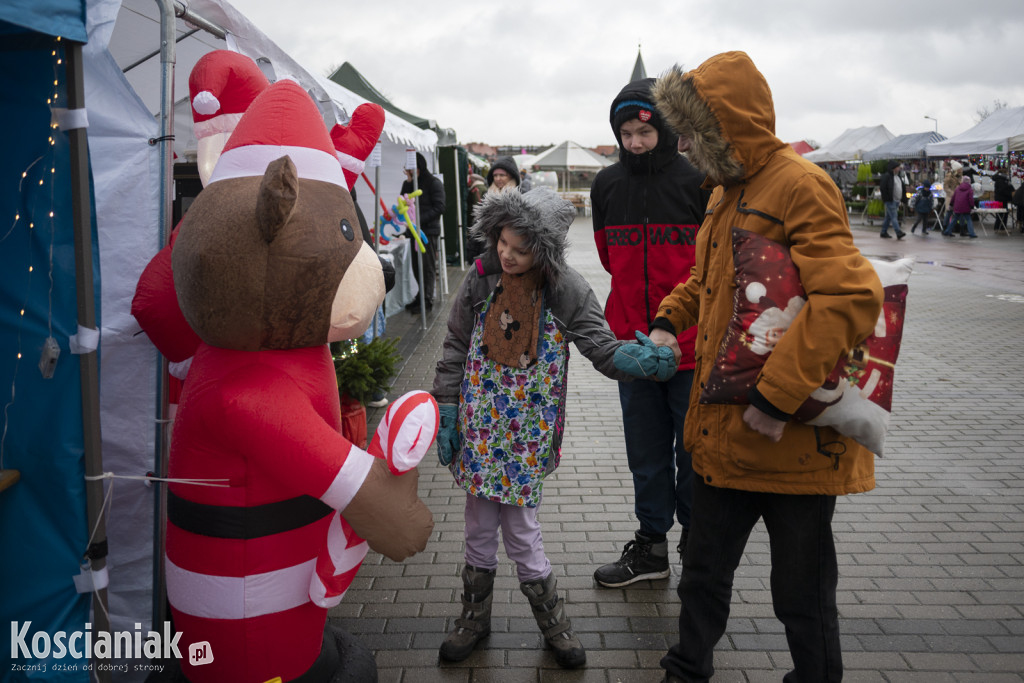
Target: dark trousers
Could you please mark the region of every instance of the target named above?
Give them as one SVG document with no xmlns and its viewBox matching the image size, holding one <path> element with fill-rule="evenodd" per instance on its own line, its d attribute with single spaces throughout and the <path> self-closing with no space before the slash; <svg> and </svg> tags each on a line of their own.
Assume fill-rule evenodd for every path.
<svg viewBox="0 0 1024 683">
<path fill-rule="evenodd" d="M 693 507 L 691 525 L 678 592 L 682 604 L 679 620 L 680 640 L 660 662 L 668 672 L 690 683 L 709 681 L 713 673 L 713 649 L 725 631 L 729 614 L 734 573 L 740 561 L 750 533 L 758 519 L 764 518 L 770 541 L 772 599 L 775 615 L 783 624 L 795 668 L 782 679 L 787 683 L 820 683 L 841 681 L 843 673 L 836 602 L 838 572 L 831 523 L 836 501 L 835 496 L 756 493 L 712 487 L 695 474 L 693 482 Z"/>
<path fill-rule="evenodd" d="M 679 371 L 666 382 L 638 381 L 619 383 L 620 403 L 622 408 L 627 460 L 634 482 L 635 511 L 642 531 L 647 535 L 665 535 L 672 528 L 675 516 L 684 529 L 690 526 L 692 464 L 690 454 L 683 445 L 683 431 L 693 376 L 693 370 Z"/>
<path fill-rule="evenodd" d="M 412 246 L 413 250 L 411 263 L 414 276 L 421 290 L 415 301 L 419 301 L 419 296 L 426 296 L 425 302 L 433 303 L 436 272 L 436 241 L 440 239 L 440 235 L 428 235 L 429 242 L 425 244 L 425 253 L 419 254 L 415 240 Z M 423 277 L 420 276 L 420 270 L 419 266 L 420 256 L 422 256 L 423 268 Z"/>
</svg>

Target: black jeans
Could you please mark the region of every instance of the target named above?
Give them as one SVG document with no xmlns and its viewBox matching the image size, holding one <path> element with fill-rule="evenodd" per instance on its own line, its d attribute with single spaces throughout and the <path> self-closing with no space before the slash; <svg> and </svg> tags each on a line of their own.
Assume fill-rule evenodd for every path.
<svg viewBox="0 0 1024 683">
<path fill-rule="evenodd" d="M 670 673 L 690 683 L 708 681 L 713 674 L 713 649 L 726 630 L 734 575 L 751 531 L 758 519 L 763 517 L 770 541 L 772 598 L 775 615 L 783 624 L 795 668 L 782 679 L 787 683 L 820 683 L 841 681 L 843 673 L 836 602 L 838 572 L 831 523 L 836 501 L 835 496 L 758 493 L 712 487 L 695 474 L 693 481 L 693 506 L 690 530 L 678 592 L 682 604 L 679 620 L 680 642 L 671 648 L 660 664 Z"/>
<path fill-rule="evenodd" d="M 683 445 L 683 430 L 693 378 L 693 370 L 681 370 L 666 382 L 639 381 L 619 383 L 620 402 L 622 409 L 627 458 L 634 485 L 635 512 L 642 532 L 659 536 L 667 534 L 673 525 L 675 517 L 683 528 L 690 528 L 692 466 L 690 455 Z"/>
<path fill-rule="evenodd" d="M 421 253 L 423 265 L 423 278 L 420 274 L 418 248 L 414 240 L 412 245 L 411 264 L 414 276 L 419 286 L 420 292 L 414 301 L 419 302 L 419 297 L 425 295 L 426 302 L 433 304 L 436 273 L 436 241 L 440 239 L 440 235 L 428 235 L 428 241 L 425 245 L 425 253 Z"/>
</svg>

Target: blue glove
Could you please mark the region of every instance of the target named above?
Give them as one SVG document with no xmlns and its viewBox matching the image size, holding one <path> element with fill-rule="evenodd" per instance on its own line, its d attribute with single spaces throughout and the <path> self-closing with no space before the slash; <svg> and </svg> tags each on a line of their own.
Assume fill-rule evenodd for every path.
<svg viewBox="0 0 1024 683">
<path fill-rule="evenodd" d="M 654 379 L 660 381 L 666 381 L 676 373 L 677 365 L 672 349 L 666 346 L 658 346 L 646 335 L 638 330 L 635 334 L 639 344 L 623 344 L 615 352 L 613 359 L 614 366 L 619 370 L 632 376 L 643 379 Z"/>
<path fill-rule="evenodd" d="M 439 408 L 440 416 L 440 425 L 436 439 L 439 461 L 442 465 L 447 466 L 451 463 L 455 455 L 460 449 L 460 439 L 457 427 L 458 407 L 453 404 L 440 404 Z"/>
</svg>

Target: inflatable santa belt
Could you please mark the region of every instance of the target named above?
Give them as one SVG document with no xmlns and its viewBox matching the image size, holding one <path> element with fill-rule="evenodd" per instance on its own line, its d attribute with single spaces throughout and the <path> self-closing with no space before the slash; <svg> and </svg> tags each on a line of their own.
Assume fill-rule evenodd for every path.
<svg viewBox="0 0 1024 683">
<path fill-rule="evenodd" d="M 273 535 L 300 528 L 318 521 L 333 512 L 332 508 L 318 499 L 305 495 L 281 501 L 254 506 L 223 506 L 204 504 L 184 499 L 168 490 L 167 503 L 167 516 L 170 523 L 183 530 L 202 536 L 231 539 L 250 539 Z"/>
</svg>

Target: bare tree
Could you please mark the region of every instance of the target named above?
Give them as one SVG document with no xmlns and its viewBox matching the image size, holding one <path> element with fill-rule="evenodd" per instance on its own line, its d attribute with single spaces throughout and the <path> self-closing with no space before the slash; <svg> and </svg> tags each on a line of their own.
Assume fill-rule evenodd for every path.
<svg viewBox="0 0 1024 683">
<path fill-rule="evenodd" d="M 987 106 L 983 106 L 977 109 L 976 112 L 977 117 L 975 122 L 979 123 L 987 118 L 992 114 L 1002 109 L 1007 108 L 1008 104 L 1007 103 L 995 98 L 991 107 Z"/>
</svg>

